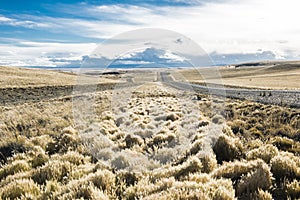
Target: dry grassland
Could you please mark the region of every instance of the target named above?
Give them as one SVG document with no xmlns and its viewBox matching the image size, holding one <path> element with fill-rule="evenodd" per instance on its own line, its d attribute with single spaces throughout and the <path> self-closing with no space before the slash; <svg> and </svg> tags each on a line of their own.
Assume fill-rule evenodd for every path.
<svg viewBox="0 0 300 200">
<path fill-rule="evenodd" d="M 224 101 L 203 95 L 197 97 L 193 94 L 168 87 L 159 82 L 153 82 L 136 88 L 132 88 L 100 91 L 95 94 L 95 111 L 97 115 L 94 119 L 87 118 L 79 127 L 73 116 L 72 98 L 62 98 L 22 104 L 14 106 L 0 106 L 0 158 L 1 162 L 0 175 L 0 199 L 173 199 L 212 199 L 216 200 L 243 199 L 300 199 L 300 110 L 283 107 L 229 99 Z M 132 89 L 131 96 L 127 102 L 114 98 L 121 96 Z M 41 80 L 36 84 L 48 84 Z M 11 82 L 3 85 L 13 85 Z"/>
<path fill-rule="evenodd" d="M 261 66 L 222 67 L 219 67 L 219 76 L 210 73 L 213 71 L 209 68 L 190 69 L 186 69 L 178 70 L 177 73 L 174 73 L 174 77 L 187 80 L 191 82 L 198 82 L 202 83 L 206 82 L 213 83 L 220 83 L 220 77 L 223 84 L 230 86 L 239 87 L 253 88 L 272 89 L 298 89 L 299 91 L 300 85 L 299 81 L 300 79 L 300 62 L 279 62 L 281 63 L 268 64 Z M 210 74 L 205 81 L 204 77 L 201 74 Z"/>
</svg>

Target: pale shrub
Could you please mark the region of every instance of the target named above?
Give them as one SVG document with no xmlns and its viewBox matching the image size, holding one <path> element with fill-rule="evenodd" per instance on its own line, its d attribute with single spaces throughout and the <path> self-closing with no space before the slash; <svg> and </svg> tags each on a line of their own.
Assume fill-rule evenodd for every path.
<svg viewBox="0 0 300 200">
<path fill-rule="evenodd" d="M 160 168 L 156 170 L 151 173 L 151 179 L 153 180 L 157 179 L 173 177 L 178 180 L 179 179 L 185 179 L 188 175 L 192 175 L 192 174 L 197 172 L 201 172 L 201 171 L 203 167 L 201 162 L 200 159 L 195 156 L 191 156 L 193 157 L 189 157 L 188 160 L 181 164 L 174 166 L 167 166 Z"/>
<path fill-rule="evenodd" d="M 130 166 L 130 164 L 128 160 L 125 156 L 126 155 L 120 155 L 116 157 L 111 161 L 111 163 L 112 167 L 116 169 L 124 169 Z"/>
<path fill-rule="evenodd" d="M 9 184 L 14 181 L 18 180 L 27 179 L 31 179 L 32 174 L 32 170 L 28 170 L 30 171 L 26 171 L 13 174 L 15 175 L 10 175 L 5 178 L 6 179 L 1 180 L 0 185 L 0 187 L 4 187 L 2 186 Z"/>
<path fill-rule="evenodd" d="M 271 194 L 267 191 L 266 191 L 259 189 L 258 192 L 254 193 L 251 193 L 250 195 L 250 199 L 257 200 L 271 200 L 273 199 Z"/>
<path fill-rule="evenodd" d="M 27 153 L 17 153 L 12 156 L 13 157 L 8 157 L 7 160 L 7 164 L 13 163 L 13 162 L 17 161 L 26 160 L 26 161 L 30 159 L 30 155 L 28 155 L 28 151 Z"/>
<path fill-rule="evenodd" d="M 94 173 L 91 173 L 81 178 L 76 180 L 72 180 L 60 188 L 56 188 L 61 184 L 53 181 L 48 193 L 52 194 L 56 199 L 77 199 L 81 198 L 88 199 L 98 199 L 103 197 L 105 199 L 116 199 L 115 194 L 116 182 L 115 175 L 111 172 L 107 170 L 99 170 Z M 47 182 L 46 186 L 47 188 L 47 184 L 50 182 Z"/>
<path fill-rule="evenodd" d="M 128 134 L 126 135 L 124 140 L 125 140 L 126 147 L 129 148 L 133 147 L 135 145 L 139 145 L 140 147 L 143 143 L 143 139 L 140 136 L 131 134 Z"/>
<path fill-rule="evenodd" d="M 85 156 L 81 154 L 76 151 L 68 151 L 68 152 L 62 155 L 57 155 L 57 154 L 52 156 L 51 159 L 59 160 L 63 161 L 67 161 L 75 165 L 85 164 L 90 162 L 90 157 L 86 156 Z"/>
<path fill-rule="evenodd" d="M 60 152 L 66 152 L 72 150 L 76 150 L 76 149 L 80 143 L 81 143 L 79 138 L 78 135 L 74 134 L 64 133 L 60 139 L 59 137 L 58 144 L 58 145 Z"/>
<path fill-rule="evenodd" d="M 267 145 L 264 143 L 259 139 L 253 139 L 255 140 L 251 140 L 247 142 L 247 148 L 250 150 L 256 149 L 261 147 L 262 146 Z"/>
<path fill-rule="evenodd" d="M 23 160 L 16 160 L 11 163 L 6 165 L 2 168 L 0 170 L 0 180 L 10 175 L 12 175 L 21 172 L 27 171 L 31 169 L 31 168 L 27 161 Z"/>
<path fill-rule="evenodd" d="M 104 154 L 106 153 L 99 153 L 100 150 L 109 149 L 115 147 L 115 145 L 113 141 L 106 136 L 102 134 L 95 132 L 88 132 L 90 133 L 85 133 L 81 135 L 81 141 L 89 152 L 91 154 L 98 159 L 103 157 L 107 157 L 108 156 Z"/>
<path fill-rule="evenodd" d="M 92 182 L 96 187 L 104 191 L 113 191 L 113 190 L 115 187 L 116 175 L 111 172 L 112 171 L 104 170 L 99 170 L 94 173 L 89 174 L 86 178 L 86 179 L 88 182 Z"/>
<path fill-rule="evenodd" d="M 49 160 L 49 156 L 47 155 L 42 147 L 38 146 L 34 146 L 31 150 L 26 152 L 26 155 L 24 152 L 23 157 L 23 159 L 27 161 L 28 161 L 33 168 L 36 168 L 43 165 Z"/>
<path fill-rule="evenodd" d="M 193 156 L 188 159 L 187 162 L 184 163 L 180 166 L 173 168 L 173 173 L 172 173 L 175 178 L 178 179 L 187 175 L 193 173 L 200 171 L 201 171 L 202 167 L 202 163 L 201 162 L 198 158 Z"/>
<path fill-rule="evenodd" d="M 175 160 L 175 159 L 177 155 L 176 156 L 176 151 L 173 151 L 175 150 L 171 148 L 167 148 L 163 147 L 165 148 L 161 148 L 156 151 L 154 157 L 153 155 L 153 159 L 158 161 L 162 164 L 166 164 L 174 160 Z"/>
<path fill-rule="evenodd" d="M 30 139 L 31 142 L 35 145 L 39 146 L 45 150 L 46 150 L 48 144 L 52 142 L 54 142 L 52 138 L 48 135 L 40 135 L 42 136 L 37 136 Z"/>
<path fill-rule="evenodd" d="M 130 187 L 126 190 L 126 194 L 128 194 L 127 199 L 135 198 L 152 199 L 199 199 L 210 200 L 208 199 L 223 200 L 221 199 L 228 200 L 234 199 L 234 191 L 232 186 L 232 182 L 229 180 L 218 179 L 220 180 L 211 179 L 209 182 L 203 183 L 199 183 L 192 181 L 175 181 L 172 177 L 167 179 L 163 179 L 154 184 L 144 181 L 138 183 L 137 185 Z"/>
<path fill-rule="evenodd" d="M 59 182 L 66 182 L 71 171 L 73 171 L 74 167 L 74 165 L 67 161 L 53 160 L 51 160 L 43 166 L 37 169 L 33 172 L 32 179 L 36 182 L 40 184 L 42 184 L 46 183 L 47 180 L 56 180 Z"/>
<path fill-rule="evenodd" d="M 215 191 L 215 193 L 212 199 L 215 200 L 230 200 L 235 199 L 234 196 L 234 191 L 228 191 L 222 187 L 218 187 Z"/>
<path fill-rule="evenodd" d="M 69 188 L 69 190 L 65 191 L 59 195 L 56 195 L 55 198 L 58 199 L 68 200 L 69 199 L 81 199 L 100 200 L 105 200 L 110 199 L 108 196 L 103 193 L 103 191 L 102 191 L 96 187 L 91 183 L 80 183 L 75 186 Z"/>
<path fill-rule="evenodd" d="M 92 154 L 95 159 L 100 160 L 104 160 L 106 161 L 112 159 L 115 153 L 111 148 L 106 148 L 102 149 L 93 149 L 93 151 L 91 151 Z"/>
<path fill-rule="evenodd" d="M 224 161 L 232 161 L 232 160 L 241 158 L 243 155 L 243 146 L 241 142 L 236 138 L 232 138 L 225 135 L 221 135 L 213 147 L 213 151 L 215 152 L 218 163 L 222 163 Z"/>
<path fill-rule="evenodd" d="M 283 151 L 291 149 L 295 143 L 293 140 L 286 137 L 281 137 L 277 136 L 271 139 L 273 140 L 269 141 L 280 150 L 285 150 Z"/>
<path fill-rule="evenodd" d="M 171 145 L 174 141 L 175 143 L 176 137 L 176 135 L 172 133 L 158 133 L 160 134 L 156 134 L 152 139 L 152 140 L 149 141 L 147 145 L 148 145 L 148 146 L 153 148 L 154 146 L 159 147 L 164 146 L 162 145 L 167 144 Z"/>
<path fill-rule="evenodd" d="M 125 193 L 124 198 L 127 199 L 131 199 L 144 197 L 150 195 L 154 193 L 158 193 L 168 189 L 169 188 L 174 184 L 175 180 L 173 177 L 169 178 L 165 178 L 158 180 L 154 183 L 151 181 L 149 181 L 148 177 L 146 177 L 133 186 L 127 187 Z"/>
<path fill-rule="evenodd" d="M 33 157 L 30 161 L 32 167 L 34 168 L 44 165 L 47 161 L 48 163 L 49 158 L 50 157 L 43 152 L 39 152 L 38 154 L 37 152 L 37 155 Z"/>
<path fill-rule="evenodd" d="M 225 178 L 229 178 L 235 181 L 242 177 L 244 175 L 246 175 L 257 168 L 259 165 L 263 165 L 264 163 L 262 160 L 258 159 L 259 160 L 251 161 L 237 161 L 226 163 L 225 163 L 221 166 L 213 171 L 211 175 L 215 178 L 221 178 L 221 177 Z"/>
<path fill-rule="evenodd" d="M 217 124 L 221 124 L 225 122 L 225 120 L 223 116 L 218 114 L 212 117 L 212 123 Z"/>
<path fill-rule="evenodd" d="M 4 186 L 0 189 L 0 197 L 3 199 L 15 199 L 20 198 L 24 196 L 32 196 L 36 198 L 40 195 L 40 188 L 30 179 L 20 179 L 22 180 L 17 180 L 13 181 L 8 184 Z"/>
<path fill-rule="evenodd" d="M 228 179 L 211 179 L 211 181 L 206 184 L 205 185 L 207 189 L 204 190 L 205 193 L 209 192 L 209 197 L 210 195 L 211 199 L 218 200 L 218 199 L 223 200 L 230 200 L 235 199 L 235 192 L 234 190 L 232 181 Z"/>
<path fill-rule="evenodd" d="M 243 196 L 241 195 L 256 192 L 260 189 L 267 190 L 271 187 L 272 183 L 272 178 L 271 173 L 269 168 L 266 164 L 262 162 L 258 162 L 258 164 L 254 170 L 241 178 L 242 179 L 238 181 L 237 186 L 236 192 L 238 196 Z"/>
<path fill-rule="evenodd" d="M 292 180 L 290 179 L 299 178 L 300 176 L 300 158 L 296 156 L 295 156 L 291 153 L 284 152 L 280 152 L 280 154 L 271 159 L 271 171 L 276 179 L 276 181 L 280 182 L 284 179 L 286 178 Z"/>
<path fill-rule="evenodd" d="M 51 155 L 57 153 L 64 153 L 70 151 L 75 151 L 81 144 L 81 142 L 78 136 L 78 135 L 66 133 L 63 134 L 55 137 L 54 142 L 49 142 L 46 148 L 46 152 Z"/>
<path fill-rule="evenodd" d="M 142 199 L 149 200 L 155 200 L 159 199 L 161 200 L 178 199 L 194 199 L 209 200 L 210 198 L 203 192 L 201 192 L 193 190 L 186 190 L 182 188 L 172 188 L 167 191 L 163 191 L 158 193 L 155 193 L 145 197 L 145 198 Z"/>
<path fill-rule="evenodd" d="M 71 180 L 81 179 L 81 178 L 86 176 L 87 175 L 91 173 L 93 173 L 98 170 L 95 170 L 95 164 L 91 163 L 85 163 L 87 164 L 83 164 L 76 166 L 74 166 L 74 169 L 68 174 L 68 178 Z"/>
<path fill-rule="evenodd" d="M 62 184 L 61 184 L 55 180 L 49 180 L 51 181 L 46 181 L 46 184 L 44 188 L 43 187 L 43 192 L 41 196 L 41 199 L 53 199 L 55 193 L 60 193 L 62 188 Z"/>
<path fill-rule="evenodd" d="M 193 181 L 197 183 L 206 183 L 210 181 L 212 180 L 210 179 L 212 179 L 210 175 L 205 173 L 195 173 L 197 174 L 192 174 L 188 177 L 188 181 Z"/>
<path fill-rule="evenodd" d="M 137 193 L 137 189 L 140 187 L 132 187 L 138 185 L 140 182 L 141 184 L 140 185 L 141 187 L 146 186 L 148 186 L 143 188 L 145 189 L 146 188 L 151 184 L 153 184 L 148 181 L 148 177 L 146 176 L 143 177 L 143 179 L 141 179 L 141 174 L 139 174 L 132 172 L 123 171 L 119 171 L 116 176 L 116 188 L 114 194 L 120 198 L 118 199 L 134 199 L 138 197 L 140 193 Z M 131 188 L 131 186 L 133 190 L 130 190 L 130 192 L 127 192 L 127 188 Z M 125 198 L 127 197 L 132 197 L 130 198 Z"/>
<path fill-rule="evenodd" d="M 298 180 L 293 180 L 292 182 L 287 184 L 286 187 L 286 191 L 288 195 L 289 196 L 293 198 L 294 199 L 299 199 L 300 197 L 300 181 Z"/>
<path fill-rule="evenodd" d="M 62 131 L 62 134 L 64 134 L 77 135 L 78 134 L 77 130 L 72 127 L 73 126 L 67 126 L 69 127 L 65 127 Z"/>
<path fill-rule="evenodd" d="M 202 139 L 203 138 L 199 139 L 193 142 L 193 145 L 192 143 L 191 147 L 189 151 L 189 154 L 192 155 L 196 154 L 200 151 L 203 150 L 203 146 L 204 146 Z"/>
<path fill-rule="evenodd" d="M 254 160 L 259 158 L 263 160 L 267 163 L 269 163 L 272 158 L 278 155 L 278 149 L 274 146 L 270 144 L 266 144 L 268 145 L 264 145 L 256 149 L 254 149 L 248 152 L 246 155 L 247 160 Z"/>
<path fill-rule="evenodd" d="M 197 156 L 200 160 L 202 164 L 202 167 L 201 172 L 208 173 L 212 172 L 213 170 L 217 168 L 217 162 L 215 154 L 211 153 L 209 154 L 198 154 Z"/>
</svg>

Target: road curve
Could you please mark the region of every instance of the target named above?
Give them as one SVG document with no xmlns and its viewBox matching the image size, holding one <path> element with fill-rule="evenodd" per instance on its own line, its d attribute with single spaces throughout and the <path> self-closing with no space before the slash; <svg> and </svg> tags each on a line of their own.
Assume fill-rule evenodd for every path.
<svg viewBox="0 0 300 200">
<path fill-rule="evenodd" d="M 272 104 L 291 107 L 296 108 L 300 108 L 300 90 L 272 90 L 252 89 L 236 88 L 220 87 L 222 86 L 216 87 L 210 87 L 196 84 L 192 84 L 187 82 L 180 82 L 173 79 L 169 74 L 165 72 L 160 73 L 161 76 L 160 81 L 172 87 L 183 90 L 192 90 L 197 93 L 206 94 L 225 97 L 232 98 L 236 99 L 249 100 L 266 104 Z"/>
<path fill-rule="evenodd" d="M 218 86 L 216 87 L 209 87 L 201 85 L 188 83 L 189 82 L 181 82 L 177 81 L 167 72 L 158 72 L 156 81 L 158 81 L 177 89 L 184 90 L 191 90 L 200 94 L 205 94 L 225 97 L 246 100 L 244 99 L 267 104 L 272 104 L 298 108 L 300 108 L 300 90 L 268 90 L 254 89 L 232 88 Z M 47 100 L 59 98 L 66 98 L 71 99 L 74 94 L 74 87 L 79 88 L 81 93 L 85 93 L 115 89 L 116 83 L 100 83 L 102 84 L 86 85 L 79 86 L 77 85 L 48 86 L 32 87 L 0 88 L 0 105 L 14 105 L 29 102 L 37 102 L 43 100 Z M 128 81 L 128 82 L 120 84 L 118 82 L 118 87 L 129 87 L 141 84 Z M 91 88 L 95 88 L 95 90 L 91 91 Z"/>
</svg>

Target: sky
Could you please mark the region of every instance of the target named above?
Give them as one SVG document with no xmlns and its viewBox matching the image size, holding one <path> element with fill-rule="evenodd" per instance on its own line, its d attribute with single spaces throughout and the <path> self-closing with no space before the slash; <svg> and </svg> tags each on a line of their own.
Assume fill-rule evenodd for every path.
<svg viewBox="0 0 300 200">
<path fill-rule="evenodd" d="M 83 59 L 94 51 L 100 43 L 125 32 L 145 28 L 165 29 L 177 32 L 196 42 L 211 58 L 215 64 L 226 64 L 260 60 L 289 59 L 300 59 L 300 26 L 298 22 L 300 2 L 296 0 L 185 0 L 119 0 L 115 1 L 109 0 L 94 0 L 90 1 L 84 0 L 2 0 L 0 4 L 0 65 L 13 66 L 34 66 L 65 67 L 80 66 Z M 144 51 L 149 54 L 149 49 Z"/>
</svg>

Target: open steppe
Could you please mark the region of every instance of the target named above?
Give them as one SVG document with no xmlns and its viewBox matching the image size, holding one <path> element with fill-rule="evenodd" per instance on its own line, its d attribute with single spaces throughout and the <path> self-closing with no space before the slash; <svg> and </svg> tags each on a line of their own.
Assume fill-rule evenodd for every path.
<svg viewBox="0 0 300 200">
<path fill-rule="evenodd" d="M 115 75 L 106 75 L 100 78 L 90 77 L 98 87 L 90 94 L 83 89 L 74 97 L 73 85 L 86 82 L 77 81 L 74 74 L 54 71 L 8 68 L 0 69 L 1 79 L 0 129 L 0 199 L 180 199 L 213 199 L 217 200 L 238 199 L 300 199 L 300 109 L 284 105 L 277 105 L 221 96 L 213 96 L 190 88 L 186 90 L 179 87 L 183 85 L 168 82 L 169 77 L 158 70 L 132 71 Z M 242 66 L 235 69 L 220 69 L 224 80 L 233 85 L 240 87 L 256 87 L 253 85 L 233 84 L 250 77 L 257 82 L 267 69 L 260 66 L 250 67 L 239 73 L 232 73 L 233 78 L 231 83 L 230 73 L 236 70 L 243 70 Z M 294 75 L 299 76 L 298 68 L 291 67 L 290 78 L 286 72 L 284 81 L 291 80 L 290 85 L 286 84 L 281 88 L 294 90 L 299 88 L 293 80 Z M 193 82 L 199 81 L 191 71 L 179 70 L 184 77 Z M 96 115 L 80 116 L 90 102 Z M 275 88 L 269 74 L 269 82 L 256 84 L 260 88 Z M 167 72 L 177 80 L 183 77 L 169 71 Z M 258 70 L 257 75 L 251 75 L 252 70 Z M 271 73 L 277 73 L 274 65 Z M 279 74 L 285 74 L 281 68 Z"/>
<path fill-rule="evenodd" d="M 281 89 L 300 90 L 300 61 L 271 61 L 267 62 L 247 63 L 243 64 L 219 67 L 219 75 L 209 73 L 212 71 L 208 68 L 182 69 L 177 72 L 180 74 L 187 80 L 191 82 L 196 82 L 201 83 L 205 82 L 214 83 L 219 83 L 219 77 L 222 77 L 222 81 L 225 86 L 234 87 L 254 88 L 263 89 Z M 202 74 L 206 74 L 210 74 L 206 80 L 200 75 Z"/>
</svg>

